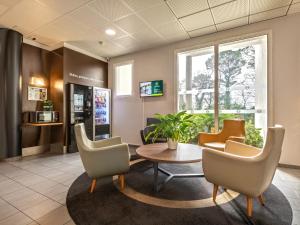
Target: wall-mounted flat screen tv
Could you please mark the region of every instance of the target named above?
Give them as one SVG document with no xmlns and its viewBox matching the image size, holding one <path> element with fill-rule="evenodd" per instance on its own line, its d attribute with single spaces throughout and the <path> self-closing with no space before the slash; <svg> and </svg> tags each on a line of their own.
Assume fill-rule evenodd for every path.
<svg viewBox="0 0 300 225">
<path fill-rule="evenodd" d="M 152 96 L 154 97 L 159 96 L 163 96 L 163 80 L 153 80 L 155 81 L 140 82 L 140 96 L 143 97 L 147 97 Z"/>
</svg>

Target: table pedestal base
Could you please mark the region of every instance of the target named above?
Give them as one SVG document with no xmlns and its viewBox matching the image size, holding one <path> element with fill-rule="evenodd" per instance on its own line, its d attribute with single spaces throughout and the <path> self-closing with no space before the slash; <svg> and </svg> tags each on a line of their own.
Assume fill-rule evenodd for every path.
<svg viewBox="0 0 300 225">
<path fill-rule="evenodd" d="M 168 171 L 158 166 L 158 162 L 154 162 L 153 164 L 154 174 L 154 190 L 157 192 L 161 190 L 165 184 L 171 180 L 171 179 L 176 178 L 182 178 L 199 177 L 204 177 L 204 175 L 203 173 L 195 174 L 175 174 Z M 158 180 L 158 172 L 160 172 L 168 176 L 165 180 L 159 183 Z"/>
</svg>

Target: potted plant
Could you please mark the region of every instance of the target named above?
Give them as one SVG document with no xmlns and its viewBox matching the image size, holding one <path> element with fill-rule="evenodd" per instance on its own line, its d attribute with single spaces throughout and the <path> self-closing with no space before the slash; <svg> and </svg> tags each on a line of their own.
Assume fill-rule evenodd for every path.
<svg viewBox="0 0 300 225">
<path fill-rule="evenodd" d="M 162 137 L 167 138 L 168 142 L 168 148 L 171 149 L 176 149 L 179 142 L 187 143 L 188 142 L 193 138 L 192 129 L 193 131 L 192 127 L 196 125 L 193 121 L 193 115 L 191 114 L 187 114 L 186 111 L 183 111 L 178 113 L 172 114 L 163 115 L 159 114 L 155 114 L 155 118 L 159 119 L 160 123 L 150 125 L 155 129 L 146 136 L 146 140 L 148 140 L 150 136 L 151 138 L 152 136 L 153 143 L 158 137 Z"/>
<path fill-rule="evenodd" d="M 43 110 L 46 111 L 53 111 L 53 104 L 51 100 L 44 100 L 43 103 Z"/>
</svg>

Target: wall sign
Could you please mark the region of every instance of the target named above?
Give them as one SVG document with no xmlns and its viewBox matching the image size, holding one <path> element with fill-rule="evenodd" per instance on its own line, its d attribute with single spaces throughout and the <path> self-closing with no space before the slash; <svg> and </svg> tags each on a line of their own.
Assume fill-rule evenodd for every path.
<svg viewBox="0 0 300 225">
<path fill-rule="evenodd" d="M 38 101 L 42 101 L 47 100 L 47 88 L 43 88 L 39 87 L 28 86 L 28 100 Z"/>
<path fill-rule="evenodd" d="M 75 73 L 69 73 L 70 78 L 71 77 L 74 77 L 79 79 L 86 80 L 98 83 L 102 83 L 105 82 L 99 79 L 93 78 L 87 76 L 74 74 Z"/>
</svg>

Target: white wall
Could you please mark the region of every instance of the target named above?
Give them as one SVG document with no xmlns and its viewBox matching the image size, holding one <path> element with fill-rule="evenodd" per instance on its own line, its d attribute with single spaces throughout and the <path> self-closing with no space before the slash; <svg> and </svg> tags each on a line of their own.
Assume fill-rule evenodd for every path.
<svg viewBox="0 0 300 225">
<path fill-rule="evenodd" d="M 300 165 L 300 28 L 300 14 L 293 15 L 258 23 L 213 34 L 184 41 L 169 45 L 114 58 L 109 61 L 109 87 L 113 89 L 113 64 L 134 59 L 134 82 L 133 80 L 134 94 L 132 97 L 119 98 L 113 97 L 113 135 L 120 135 L 127 143 L 140 144 L 139 130 L 144 127 L 144 121 L 146 117 L 151 116 L 155 113 L 169 113 L 175 111 L 174 84 L 176 75 L 174 70 L 175 66 L 175 51 L 179 49 L 191 47 L 197 45 L 203 45 L 240 36 L 256 33 L 265 32 L 270 34 L 271 39 L 269 51 L 269 57 L 270 61 L 269 70 L 269 76 L 273 79 L 271 90 L 273 90 L 269 97 L 271 98 L 273 103 L 269 110 L 273 118 L 274 123 L 283 124 L 286 128 L 286 133 L 281 161 L 281 163 L 295 165 Z M 145 98 L 143 103 L 139 95 L 138 85 L 140 81 L 154 80 L 155 79 L 163 79 L 165 87 L 165 96 L 156 98 Z"/>
</svg>

